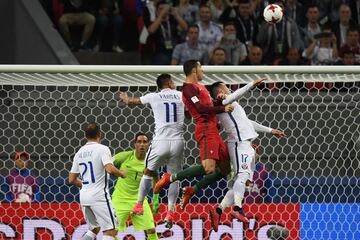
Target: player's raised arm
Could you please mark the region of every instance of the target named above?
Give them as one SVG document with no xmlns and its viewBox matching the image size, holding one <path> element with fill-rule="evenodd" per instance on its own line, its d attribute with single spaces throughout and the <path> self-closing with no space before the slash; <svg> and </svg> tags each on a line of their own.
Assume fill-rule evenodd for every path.
<svg viewBox="0 0 360 240">
<path fill-rule="evenodd" d="M 126 94 L 128 93 L 120 92 L 119 91 L 119 95 L 120 101 L 124 102 L 125 104 L 131 106 L 142 105 L 142 103 L 139 97 L 130 97 Z"/>
<path fill-rule="evenodd" d="M 270 133 L 278 137 L 286 137 L 287 135 L 282 131 L 278 129 L 273 129 L 269 127 L 262 125 L 254 121 L 250 120 L 252 124 L 253 125 L 256 132 L 261 132 Z"/>
<path fill-rule="evenodd" d="M 262 77 L 262 78 L 255 80 L 249 83 L 243 87 L 238 89 L 232 93 L 226 96 L 226 97 L 222 102 L 223 105 L 231 104 L 233 102 L 237 100 L 254 87 L 255 87 L 263 83 L 263 81 L 267 79 L 266 77 Z"/>
</svg>

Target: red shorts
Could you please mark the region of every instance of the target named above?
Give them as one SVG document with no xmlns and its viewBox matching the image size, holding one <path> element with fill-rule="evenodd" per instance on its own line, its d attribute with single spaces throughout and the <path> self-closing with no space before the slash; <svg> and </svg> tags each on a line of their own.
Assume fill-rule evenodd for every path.
<svg viewBox="0 0 360 240">
<path fill-rule="evenodd" d="M 200 146 L 200 159 L 201 161 L 207 159 L 213 159 L 217 161 L 226 161 L 230 160 L 230 159 L 227 147 L 220 135 L 218 131 L 207 131 L 203 131 L 195 132 L 195 137 Z"/>
</svg>

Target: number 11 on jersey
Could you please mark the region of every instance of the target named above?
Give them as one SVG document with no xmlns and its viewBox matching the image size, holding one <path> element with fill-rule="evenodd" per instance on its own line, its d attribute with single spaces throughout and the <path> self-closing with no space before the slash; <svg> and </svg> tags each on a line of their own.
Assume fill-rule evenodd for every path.
<svg viewBox="0 0 360 240">
<path fill-rule="evenodd" d="M 170 109 L 172 104 L 173 116 L 173 122 L 177 122 L 177 107 L 176 103 L 172 102 L 173 103 L 166 103 L 168 102 L 164 103 L 165 104 L 166 114 L 166 122 L 170 122 L 170 118 L 171 114 L 170 113 L 171 109 Z"/>
</svg>

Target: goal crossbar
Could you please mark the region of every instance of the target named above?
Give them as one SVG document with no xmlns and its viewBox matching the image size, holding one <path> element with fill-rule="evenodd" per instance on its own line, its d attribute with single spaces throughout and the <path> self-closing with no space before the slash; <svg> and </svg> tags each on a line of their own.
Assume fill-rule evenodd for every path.
<svg viewBox="0 0 360 240">
<path fill-rule="evenodd" d="M 0 65 L 0 85 L 52 85 L 59 86 L 63 85 L 70 86 L 155 86 L 155 80 L 158 75 L 162 73 L 170 73 L 175 81 L 178 85 L 182 83 L 185 77 L 182 71 L 182 66 L 155 66 L 125 65 L 121 66 L 85 65 L 80 66 L 76 65 Z M 268 77 L 270 82 L 342 82 L 358 82 L 360 78 L 360 67 L 355 66 L 250 66 L 203 66 L 205 74 L 204 84 L 207 85 L 217 81 L 222 81 L 228 84 L 233 84 L 246 83 L 254 79 L 265 76 Z"/>
</svg>

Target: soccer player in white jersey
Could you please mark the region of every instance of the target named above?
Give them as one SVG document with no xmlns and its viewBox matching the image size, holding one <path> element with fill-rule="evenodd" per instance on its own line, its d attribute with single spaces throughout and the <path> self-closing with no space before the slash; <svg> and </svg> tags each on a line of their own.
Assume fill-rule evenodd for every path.
<svg viewBox="0 0 360 240">
<path fill-rule="evenodd" d="M 118 224 L 116 216 L 112 205 L 108 188 L 108 173 L 118 177 L 126 177 L 126 173 L 123 171 L 118 169 L 113 165 L 112 156 L 110 150 L 107 146 L 100 144 L 101 138 L 101 133 L 99 127 L 96 123 L 92 122 L 87 124 L 85 130 L 85 136 L 87 140 L 87 143 L 79 149 L 74 158 L 71 170 L 69 174 L 69 183 L 81 188 L 80 193 L 80 202 L 85 219 L 89 229 L 85 235 L 80 240 L 93 240 L 101 229 L 103 232 L 103 240 L 110 240 L 114 239 L 116 233 L 115 229 Z"/>
<path fill-rule="evenodd" d="M 160 91 L 155 93 L 149 93 L 139 98 L 135 97 L 129 98 L 125 93 L 120 93 L 120 99 L 125 103 L 129 105 L 142 105 L 149 104 L 153 111 L 155 122 L 155 132 L 154 137 L 146 157 L 145 170 L 140 183 L 137 203 L 132 211 L 132 214 L 139 215 L 143 214 L 143 202 L 152 187 L 152 181 L 158 169 L 165 164 L 167 165 L 167 171 L 173 174 L 181 170 L 183 160 L 184 142 L 183 136 L 184 130 L 184 105 L 182 101 L 182 93 L 176 90 L 176 86 L 169 74 L 160 74 L 157 79 L 157 85 Z M 176 202 L 179 191 L 179 182 L 174 182 L 170 184 L 168 194 L 168 210 L 165 218 L 166 226 L 170 229 L 172 226 Z"/>
<path fill-rule="evenodd" d="M 281 130 L 269 128 L 249 119 L 241 105 L 236 101 L 252 88 L 262 83 L 267 78 L 261 78 L 250 83 L 232 93 L 230 89 L 222 82 L 217 82 L 211 85 L 211 96 L 215 99 L 220 99 L 219 101 L 224 105 L 231 104 L 234 110 L 230 113 L 224 113 L 216 114 L 221 125 L 228 137 L 227 143 L 234 174 L 234 178 L 233 193 L 229 190 L 218 208 L 211 209 L 210 214 L 214 230 L 217 231 L 219 220 L 224 209 L 230 205 L 226 202 L 231 198 L 227 195 L 233 194 L 233 200 L 234 205 L 231 213 L 236 216 L 240 221 L 249 222 L 242 209 L 242 204 L 246 187 L 251 187 L 255 168 L 255 159 L 256 154 L 254 149 L 252 146 L 252 141 L 258 136 L 258 132 L 270 133 L 276 136 L 281 137 L 287 136 Z"/>
</svg>

